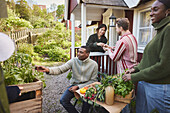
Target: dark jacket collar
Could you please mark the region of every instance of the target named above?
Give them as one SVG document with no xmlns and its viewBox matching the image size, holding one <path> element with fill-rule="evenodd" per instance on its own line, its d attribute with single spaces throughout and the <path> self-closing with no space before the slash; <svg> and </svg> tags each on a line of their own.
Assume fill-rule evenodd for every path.
<svg viewBox="0 0 170 113">
<path fill-rule="evenodd" d="M 158 23 L 156 23 L 152 24 L 155 29 L 157 30 L 163 27 L 169 23 L 170 23 L 170 16 L 167 17 L 163 19 Z"/>
</svg>

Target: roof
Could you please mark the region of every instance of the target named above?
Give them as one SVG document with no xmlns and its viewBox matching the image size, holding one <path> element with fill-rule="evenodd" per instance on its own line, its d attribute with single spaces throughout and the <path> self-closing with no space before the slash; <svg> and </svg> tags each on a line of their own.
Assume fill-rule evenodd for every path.
<svg viewBox="0 0 170 113">
<path fill-rule="evenodd" d="M 65 11 L 65 17 L 66 21 L 68 19 L 69 21 L 70 17 L 70 15 L 74 10 L 76 13 L 75 9 L 79 10 L 76 12 L 80 13 L 80 8 L 81 10 L 80 3 L 84 3 L 88 5 L 86 6 L 96 6 L 94 7 L 98 10 L 100 8 L 116 7 L 119 8 L 133 8 L 139 6 L 139 5 L 149 1 L 152 1 L 150 0 L 64 0 L 66 1 L 65 4 L 66 4 Z"/>
<path fill-rule="evenodd" d="M 102 5 L 117 6 L 122 6 L 127 7 L 126 2 L 125 4 L 124 0 L 83 0 L 81 1 L 87 4 L 91 4 Z"/>
<path fill-rule="evenodd" d="M 139 6 L 139 5 L 150 1 L 152 0 L 124 0 L 125 4 L 126 3 L 129 8 L 131 8 Z"/>
</svg>

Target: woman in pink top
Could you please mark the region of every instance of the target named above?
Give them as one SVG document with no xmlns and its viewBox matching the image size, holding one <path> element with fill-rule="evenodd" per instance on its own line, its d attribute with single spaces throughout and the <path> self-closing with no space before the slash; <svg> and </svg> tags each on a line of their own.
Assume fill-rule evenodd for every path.
<svg viewBox="0 0 170 113">
<path fill-rule="evenodd" d="M 134 67 L 136 64 L 137 66 L 137 42 L 135 37 L 130 33 L 129 28 L 129 20 L 126 18 L 118 18 L 116 22 L 116 32 L 121 36 L 120 40 L 117 41 L 115 47 L 111 47 L 107 45 L 104 45 L 104 50 L 108 51 L 110 57 L 115 63 L 117 60 L 117 73 L 124 73 L 125 71 L 125 69 L 130 69 Z"/>
</svg>

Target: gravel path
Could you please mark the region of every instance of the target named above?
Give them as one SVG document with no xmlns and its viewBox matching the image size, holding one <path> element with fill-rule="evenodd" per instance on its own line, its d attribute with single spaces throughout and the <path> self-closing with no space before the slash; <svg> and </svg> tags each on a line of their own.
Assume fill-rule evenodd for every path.
<svg viewBox="0 0 170 113">
<path fill-rule="evenodd" d="M 46 74 L 44 75 L 46 82 L 46 88 L 43 89 L 43 97 L 42 112 L 45 113 L 67 113 L 67 112 L 64 108 L 60 103 L 59 101 L 61 96 L 70 84 L 69 81 L 66 77 L 68 73 L 67 71 L 66 73 L 64 73 L 60 75 L 56 76 L 52 75 L 46 75 Z M 81 104 L 77 104 L 76 107 L 76 108 L 80 113 L 81 109 L 82 104 L 81 106 Z M 71 102 L 74 103 L 75 100 L 73 98 Z"/>
</svg>

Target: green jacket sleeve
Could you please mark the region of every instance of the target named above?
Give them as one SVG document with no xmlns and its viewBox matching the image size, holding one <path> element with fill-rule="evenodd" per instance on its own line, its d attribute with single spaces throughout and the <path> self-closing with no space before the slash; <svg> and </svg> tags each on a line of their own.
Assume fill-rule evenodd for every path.
<svg viewBox="0 0 170 113">
<path fill-rule="evenodd" d="M 162 37 L 159 38 L 163 38 L 162 41 L 163 45 L 162 43 L 162 48 L 160 52 L 159 59 L 160 59 L 159 62 L 158 62 L 147 68 L 143 69 L 138 72 L 131 75 L 132 82 L 134 82 L 134 83 L 138 81 L 151 81 L 158 80 L 162 78 L 166 78 L 170 73 L 170 68 L 169 70 L 170 64 L 170 49 L 169 51 L 170 45 L 170 40 L 169 36 L 170 26 L 168 26 L 163 33 Z"/>
<path fill-rule="evenodd" d="M 4 81 L 3 76 L 3 71 L 2 73 L 1 64 L 0 67 L 0 91 L 1 89 L 0 96 L 0 105 L 1 103 L 0 108 L 0 113 L 6 112 L 4 113 L 10 113 L 8 99 L 7 95 Z"/>
</svg>

